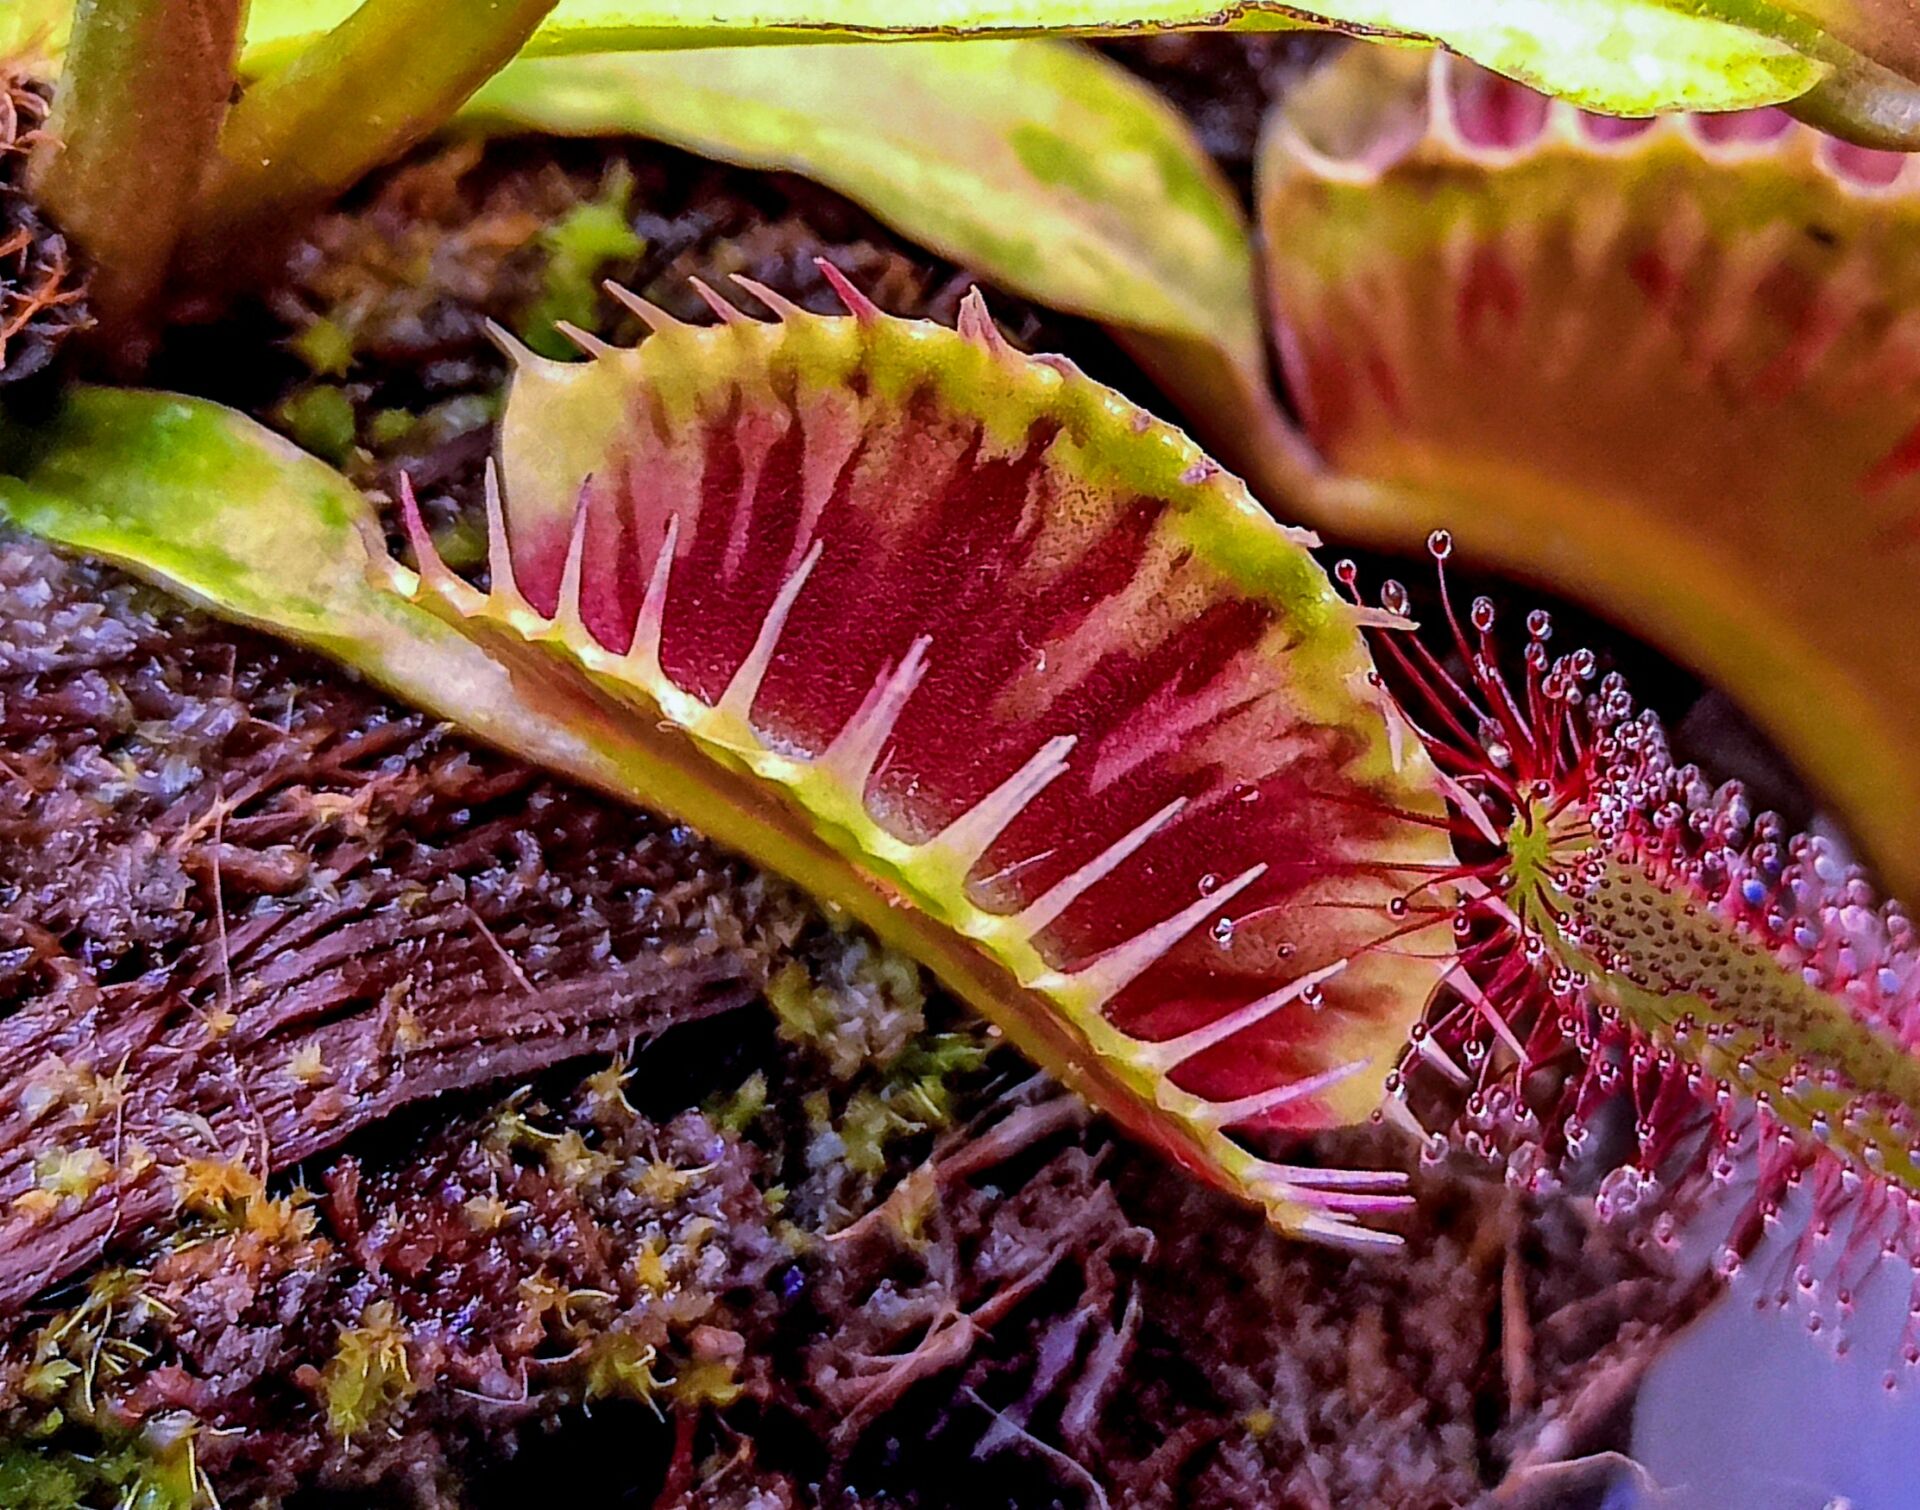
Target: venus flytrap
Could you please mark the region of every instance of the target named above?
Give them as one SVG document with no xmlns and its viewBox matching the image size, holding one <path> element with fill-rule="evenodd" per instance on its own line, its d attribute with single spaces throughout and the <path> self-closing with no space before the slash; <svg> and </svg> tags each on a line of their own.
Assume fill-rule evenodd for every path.
<svg viewBox="0 0 1920 1510">
<path fill-rule="evenodd" d="M 4 435 L 0 509 L 15 524 L 120 561 L 222 612 L 314 645 L 477 736 L 712 833 L 915 958 L 1121 1126 L 1295 1235 L 1361 1248 L 1390 1243 L 1404 1178 L 1286 1163 L 1275 1136 L 1424 1109 L 1421 1078 L 1436 1074 L 1463 1096 L 1462 1134 L 1534 1187 L 1584 1144 L 1602 1105 L 1631 1108 L 1636 1157 L 1606 1177 L 1601 1205 L 1625 1213 L 1655 1185 L 1753 1184 L 1729 1264 L 1799 1185 L 1814 1195 L 1792 1287 L 1844 1310 L 1865 1271 L 1888 1256 L 1920 1269 L 1920 969 L 1905 913 L 1875 903 L 1863 877 L 1668 757 L 1658 728 L 1585 653 L 1553 658 L 1545 618 L 1529 620 L 1523 672 L 1507 679 L 1482 604 L 1423 643 L 1396 588 L 1375 607 L 1340 597 L 1311 556 L 1312 536 L 1277 524 L 1191 441 L 1063 362 L 1014 352 L 975 299 L 955 330 L 889 318 L 831 271 L 846 313 L 811 315 L 750 284 L 766 323 L 711 295 L 717 326 L 689 328 L 622 294 L 650 335 L 631 351 L 576 333 L 586 362 L 552 363 L 503 340 L 516 366 L 489 503 L 489 569 L 471 582 L 443 563 L 406 494 L 407 560 L 392 559 L 372 507 L 332 471 L 214 405 L 162 395 L 84 389 Z M 1839 45 L 1805 15 L 1765 26 L 1647 6 L 1558 8 L 1625 37 L 1688 34 L 1643 103 L 1750 102 L 1844 76 Z M 569 4 L 486 10 L 542 47 L 667 36 L 654 12 Z M 1595 104 L 1624 104 L 1604 68 L 1576 86 L 1584 55 L 1506 26 L 1498 40 Z M 1041 6 L 880 26 L 1106 26 L 1116 17 Z M 403 5 L 381 4 L 331 36 L 404 50 Z M 253 119 L 299 121 L 298 60 L 252 94 Z M 396 125 L 411 140 L 485 74 L 477 63 Z M 253 217 L 288 199 L 249 171 L 214 183 Z M 785 32 L 795 18 L 735 7 L 702 24 Z M 856 5 L 805 27 L 869 31 Z M 1455 44 L 1486 37 L 1462 11 Z"/>
<path fill-rule="evenodd" d="M 843 283 L 848 315 L 812 317 L 755 288 L 778 318 L 762 324 L 714 297 L 721 324 L 692 329 L 634 302 L 653 334 L 631 352 L 582 337 L 589 361 L 557 364 L 519 350 L 490 510 L 491 568 L 472 583 L 442 564 L 408 499 L 409 562 L 389 560 L 368 508 L 323 468 L 208 407 L 138 395 L 87 395 L 15 451 L 29 458 L 0 496 L 14 522 L 123 561 L 218 608 L 315 644 L 492 741 L 709 830 L 910 953 L 1125 1129 L 1294 1234 L 1357 1248 L 1392 1242 L 1401 1178 L 1288 1164 L 1273 1135 L 1387 1115 L 1431 1121 L 1433 1077 L 1461 1101 L 1457 1135 L 1542 1190 L 1609 1107 L 1629 1112 L 1634 1154 L 1602 1182 L 1600 1208 L 1626 1216 L 1667 1185 L 1684 1211 L 1721 1185 L 1747 1192 L 1722 1263 L 1731 1268 L 1797 1187 L 1814 1198 L 1788 1286 L 1828 1326 L 1880 1261 L 1919 1267 L 1920 961 L 1904 911 L 1876 903 L 1862 874 L 1669 757 L 1659 730 L 1588 651 L 1552 656 L 1548 618 L 1531 616 L 1518 676 L 1502 672 L 1491 604 L 1413 634 L 1404 589 L 1342 603 L 1294 533 L 1272 523 L 1188 441 L 1060 362 L 1019 356 L 971 303 L 959 332 L 888 318 Z M 204 454 L 197 472 L 152 461 Z"/>
</svg>

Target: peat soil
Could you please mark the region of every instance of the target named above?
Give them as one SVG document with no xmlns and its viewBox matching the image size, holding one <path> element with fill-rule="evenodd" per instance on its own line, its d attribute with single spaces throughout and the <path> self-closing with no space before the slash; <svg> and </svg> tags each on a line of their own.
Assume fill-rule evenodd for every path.
<svg viewBox="0 0 1920 1510">
<path fill-rule="evenodd" d="M 1360 1260 L 1280 1241 L 1249 1214 L 1110 1135 L 919 977 L 689 832 L 600 800 L 463 741 L 311 659 L 182 607 L 116 573 L 12 536 L 0 547 L 0 1425 L 75 1472 L 110 1446 L 189 1466 L 229 1505 L 364 1506 L 1421 1506 L 1597 1504 L 1642 1370 L 1707 1293 L 1646 1231 L 1604 1227 L 1580 1190 L 1528 1200 L 1461 1154 L 1430 1163 L 1380 1129 L 1319 1138 L 1293 1156 L 1412 1167 L 1421 1199 L 1400 1254 Z M 820 188 L 636 145 L 501 143 L 438 148 L 385 175 L 297 247 L 277 288 L 163 348 L 152 379 L 250 409 L 389 495 L 407 471 L 450 558 L 475 545 L 479 479 L 505 370 L 483 322 L 518 323 L 544 298 L 578 295 L 607 339 L 639 336 L 617 305 L 555 283 L 554 233 L 585 204 L 612 205 L 629 230 L 597 268 L 689 320 L 710 318 L 688 281 L 744 273 L 815 310 L 834 307 L 812 259 L 826 255 L 888 310 L 950 321 L 970 280 Z M 1231 174 L 1244 170 L 1261 101 L 1304 63 L 1300 44 L 1161 41 L 1116 50 L 1187 103 Z M 992 295 L 1011 340 L 1065 353 L 1144 403 L 1156 396 L 1096 329 Z M 1683 729 L 1692 705 L 1710 765 L 1744 737 L 1689 680 L 1629 646 L 1619 657 Z"/>
</svg>

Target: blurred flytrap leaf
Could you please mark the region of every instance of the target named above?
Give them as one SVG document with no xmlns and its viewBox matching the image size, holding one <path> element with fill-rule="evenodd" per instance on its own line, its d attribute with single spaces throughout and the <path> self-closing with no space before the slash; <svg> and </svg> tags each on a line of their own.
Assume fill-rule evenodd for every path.
<svg viewBox="0 0 1920 1510">
<path fill-rule="evenodd" d="M 1633 124 L 1582 116 L 1454 61 L 1421 62 L 1373 49 L 1350 52 L 1288 103 L 1264 145 L 1260 194 L 1281 352 L 1313 441 L 1346 477 L 1314 490 L 1309 521 L 1351 536 L 1411 547 L 1442 525 L 1473 555 L 1588 600 L 1641 631 L 1730 690 L 1841 809 L 1896 889 L 1920 898 L 1920 641 L 1910 632 L 1920 575 L 1920 165 L 1837 143 L 1776 113 Z"/>
<path fill-rule="evenodd" d="M 1251 238 L 1233 194 L 1180 115 L 1144 83 L 1089 50 L 1063 43 L 980 41 L 961 47 L 922 43 L 611 54 L 516 61 L 474 96 L 465 115 L 485 125 L 568 135 L 639 134 L 746 167 L 797 172 L 844 193 L 912 240 L 1039 304 L 1101 321 L 1167 389 L 1216 453 L 1274 497 L 1283 496 L 1300 466 L 1299 441 L 1275 408 L 1265 362 Z"/>
<path fill-rule="evenodd" d="M 5 437 L 0 516 L 66 544 L 117 559 L 228 614 L 318 646 L 485 739 L 688 822 L 803 885 L 932 969 L 1042 1064 L 1183 1167 L 1260 1206 L 1282 1231 L 1358 1247 L 1393 1242 L 1365 1220 L 1404 1205 L 1403 1176 L 1276 1165 L 1238 1141 L 1237 1132 L 1337 1125 L 1366 1118 L 1446 962 L 1436 956 L 1450 913 L 1404 919 L 1404 879 L 1449 863 L 1440 781 L 1374 676 L 1359 628 L 1380 618 L 1339 598 L 1297 533 L 1280 527 L 1188 440 L 1064 364 L 1014 353 L 974 300 L 957 330 L 885 317 L 848 289 L 853 315 L 685 327 L 648 312 L 659 331 L 639 347 L 568 365 L 524 356 L 500 431 L 505 497 L 490 497 L 490 590 L 452 576 L 408 511 L 417 572 L 387 558 L 367 505 L 338 475 L 227 410 L 165 395 L 81 390 L 43 426 Z"/>
</svg>

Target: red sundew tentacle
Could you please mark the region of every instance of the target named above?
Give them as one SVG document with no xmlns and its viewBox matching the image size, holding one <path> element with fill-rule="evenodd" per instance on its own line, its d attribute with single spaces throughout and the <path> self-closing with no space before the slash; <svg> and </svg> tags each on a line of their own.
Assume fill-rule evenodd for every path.
<svg viewBox="0 0 1920 1510">
<path fill-rule="evenodd" d="M 1784 1290 L 1807 1306 L 1810 1323 L 1844 1342 L 1847 1304 L 1880 1262 L 1920 1263 L 1920 1069 L 1908 1050 L 1920 1041 L 1920 949 L 1904 910 L 1878 904 L 1864 876 L 1821 838 L 1786 838 L 1777 818 L 1754 815 L 1736 783 L 1713 788 L 1697 768 L 1673 762 L 1657 721 L 1635 710 L 1618 676 L 1601 677 L 1591 653 L 1548 657 L 1549 620 L 1530 618 L 1521 679 L 1509 680 L 1494 643 L 1492 606 L 1476 603 L 1472 619 L 1480 648 L 1454 623 L 1469 675 L 1463 688 L 1423 645 L 1381 655 L 1388 672 L 1424 709 L 1415 727 L 1448 785 L 1462 858 L 1451 879 L 1462 899 L 1454 915 L 1455 966 L 1388 1085 L 1398 1103 L 1431 1071 L 1455 1088 L 1455 1136 L 1471 1151 L 1507 1160 L 1510 1179 L 1531 1190 L 1551 1181 L 1554 1161 L 1581 1157 L 1602 1110 L 1616 1103 L 1632 1118 L 1633 1159 L 1602 1182 L 1599 1208 L 1623 1217 L 1666 1189 L 1679 1209 L 1707 1210 L 1706 1191 L 1750 1183 L 1750 1194 L 1728 1225 L 1734 1257 L 1809 1202 L 1814 1216 L 1793 1245 Z M 1528 1088 L 1534 1068 L 1558 1065 L 1558 1089 Z M 1490 729 L 1479 741 L 1465 735 L 1474 718 Z"/>
</svg>

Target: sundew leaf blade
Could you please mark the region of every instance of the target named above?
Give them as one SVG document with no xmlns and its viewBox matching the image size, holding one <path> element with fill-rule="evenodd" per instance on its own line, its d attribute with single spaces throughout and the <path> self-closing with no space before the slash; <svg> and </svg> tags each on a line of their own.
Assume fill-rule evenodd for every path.
<svg viewBox="0 0 1920 1510">
<path fill-rule="evenodd" d="M 1061 43 L 976 41 L 964 47 L 917 43 L 601 54 L 516 61 L 474 96 L 463 116 L 490 129 L 528 129 L 563 135 L 639 134 L 747 167 L 798 172 L 851 197 L 911 239 L 1036 302 L 1114 326 L 1224 459 L 1260 484 L 1283 466 L 1298 444 L 1273 402 L 1255 301 L 1252 241 L 1231 191 L 1178 114 L 1142 83 L 1091 52 Z M 1283 499 L 1289 479 L 1281 475 L 1262 491 Z"/>
</svg>

